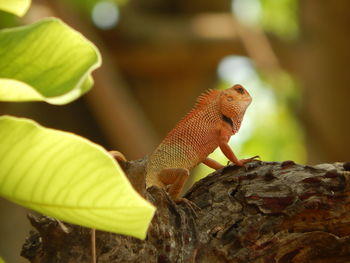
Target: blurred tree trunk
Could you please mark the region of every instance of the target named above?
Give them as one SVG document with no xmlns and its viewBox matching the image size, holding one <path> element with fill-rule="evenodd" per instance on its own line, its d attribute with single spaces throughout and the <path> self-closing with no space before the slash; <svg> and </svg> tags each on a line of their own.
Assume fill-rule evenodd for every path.
<svg viewBox="0 0 350 263">
<path fill-rule="evenodd" d="M 302 85 L 304 96 L 304 107 L 301 115 L 305 128 L 309 162 L 313 163 L 329 161 L 349 161 L 350 151 L 350 106 L 349 102 L 350 94 L 349 84 L 350 80 L 350 53 L 349 49 L 350 43 L 349 27 L 350 23 L 350 2 L 346 0 L 331 1 L 304 0 L 299 2 L 299 14 L 301 33 L 298 45 L 289 47 L 289 54 L 283 54 L 285 59 L 287 55 L 290 60 L 281 61 L 283 64 L 297 74 Z"/>
<path fill-rule="evenodd" d="M 24 240 L 28 233 L 31 227 L 30 224 L 26 219 L 26 215 L 28 212 L 28 210 L 18 205 L 12 203 L 0 197 L 0 256 L 8 262 L 24 263 L 28 261 L 21 257 L 20 258 L 19 252 Z"/>
<path fill-rule="evenodd" d="M 349 210 L 350 194 L 350 163 L 325 164 L 314 166 L 300 166 L 291 161 L 280 163 L 253 162 L 247 165 L 247 169 L 234 166 L 229 166 L 216 172 L 200 181 L 187 193 L 186 198 L 193 202 L 191 206 L 186 202 L 175 204 L 164 191 L 154 187 L 147 190 L 146 197 L 158 207 L 149 229 L 146 240 L 142 241 L 135 238 L 97 231 L 97 262 L 180 262 L 199 262 L 270 263 L 306 262 L 311 263 L 350 263 L 350 214 Z M 32 225 L 39 231 L 30 235 L 23 248 L 22 255 L 32 262 L 52 263 L 57 262 L 90 262 L 90 229 L 61 223 L 49 217 L 30 217 Z"/>
</svg>

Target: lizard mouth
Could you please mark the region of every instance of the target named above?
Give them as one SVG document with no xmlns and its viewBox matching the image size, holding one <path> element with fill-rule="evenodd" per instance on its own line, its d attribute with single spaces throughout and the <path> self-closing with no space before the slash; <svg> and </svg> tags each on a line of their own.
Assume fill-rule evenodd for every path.
<svg viewBox="0 0 350 263">
<path fill-rule="evenodd" d="M 222 114 L 222 120 L 227 123 L 233 128 L 233 122 L 232 118 L 227 117 L 227 116 Z"/>
</svg>

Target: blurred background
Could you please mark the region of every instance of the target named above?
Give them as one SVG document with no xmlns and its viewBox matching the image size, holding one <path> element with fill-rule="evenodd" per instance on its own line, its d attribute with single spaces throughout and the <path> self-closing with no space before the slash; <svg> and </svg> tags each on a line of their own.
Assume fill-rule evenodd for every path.
<svg viewBox="0 0 350 263">
<path fill-rule="evenodd" d="M 0 103 L 0 113 L 31 118 L 45 126 L 72 132 L 86 137 L 110 150 L 116 149 L 124 153 L 128 159 L 136 159 L 152 152 L 169 130 L 190 110 L 199 94 L 208 89 L 223 89 L 237 83 L 243 84 L 253 97 L 253 101 L 247 112 L 240 132 L 231 139 L 231 145 L 239 159 L 259 155 L 264 161 L 277 161 L 292 160 L 304 164 L 350 160 L 350 108 L 349 104 L 350 62 L 350 2 L 346 0 L 331 1 L 297 0 L 121 0 L 114 1 L 98 0 L 34 0 L 28 13 L 22 20 L 0 11 L 0 24 L 1 28 L 30 23 L 47 16 L 57 16 L 82 33 L 99 47 L 103 58 L 103 66 L 94 73 L 95 85 L 91 91 L 76 102 L 63 106 L 54 106 L 42 103 Z M 30 228 L 26 216 L 27 211 L 0 198 L 0 255 L 8 262 L 27 262 L 19 256 L 21 246 Z M 195 171 L 197 179 L 212 171 L 201 166 Z M 217 150 L 212 156 L 224 164 L 228 160 Z"/>
</svg>

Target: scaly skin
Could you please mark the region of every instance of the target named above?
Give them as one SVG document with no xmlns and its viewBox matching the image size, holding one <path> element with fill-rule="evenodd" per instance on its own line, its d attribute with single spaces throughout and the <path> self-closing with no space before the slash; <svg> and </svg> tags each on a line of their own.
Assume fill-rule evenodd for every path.
<svg viewBox="0 0 350 263">
<path fill-rule="evenodd" d="M 201 162 L 215 169 L 219 169 L 223 167 L 220 163 L 206 157 L 218 147 L 220 147 L 222 151 L 229 160 L 237 165 L 242 166 L 255 158 L 238 160 L 231 149 L 228 144 L 229 138 L 239 130 L 244 114 L 252 99 L 247 91 L 240 85 L 235 85 L 232 87 L 223 91 L 212 90 L 200 96 L 195 106 L 169 133 L 153 153 L 149 157 L 146 169 L 146 188 L 154 185 L 168 190 L 169 193 L 176 201 L 183 186 L 189 175 L 189 170 Z"/>
</svg>

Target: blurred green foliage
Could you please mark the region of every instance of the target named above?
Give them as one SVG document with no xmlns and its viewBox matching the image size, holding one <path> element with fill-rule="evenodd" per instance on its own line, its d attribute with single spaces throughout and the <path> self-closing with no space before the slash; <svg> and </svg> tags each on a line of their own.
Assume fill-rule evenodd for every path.
<svg viewBox="0 0 350 263">
<path fill-rule="evenodd" d="M 7 12 L 14 14 L 20 17 L 22 17 L 28 10 L 31 4 L 31 0 L 1 0 L 0 3 L 0 9 Z"/>
<path fill-rule="evenodd" d="M 0 10 L 0 29 L 12 27 L 17 26 L 19 24 L 20 18 L 13 14 L 5 12 Z"/>
<path fill-rule="evenodd" d="M 290 38 L 297 37 L 299 29 L 297 16 L 298 8 L 298 1 L 294 0 L 259 0 L 261 4 L 262 9 L 261 22 L 264 30 L 272 32 L 277 34 L 282 37 Z"/>
<path fill-rule="evenodd" d="M 256 27 L 262 27 L 263 30 L 276 34 L 280 37 L 291 39 L 297 37 L 299 28 L 297 16 L 298 14 L 298 1 L 294 0 L 232 0 L 232 9 L 235 16 L 243 23 Z"/>
<path fill-rule="evenodd" d="M 118 5 L 119 6 L 125 5 L 128 1 L 129 0 L 65 0 L 68 4 L 72 4 L 79 8 L 79 10 L 80 10 L 87 15 L 90 15 L 93 9 L 96 5 L 97 4 L 101 2 L 112 2 Z"/>
<path fill-rule="evenodd" d="M 261 88 L 270 89 L 274 95 L 274 99 L 269 102 L 275 105 L 266 109 L 263 108 L 254 114 L 254 124 L 250 139 L 242 146 L 240 153 L 243 156 L 252 156 L 257 154 L 261 156 L 263 160 L 272 161 L 282 161 L 290 159 L 300 163 L 304 163 L 306 158 L 306 152 L 304 144 L 303 131 L 297 119 L 298 110 L 301 104 L 301 97 L 297 85 L 291 76 L 285 72 L 279 71 L 273 78 L 271 75 L 265 76 L 262 75 L 262 80 L 265 85 Z M 255 101 L 260 99 L 256 96 Z"/>
</svg>

